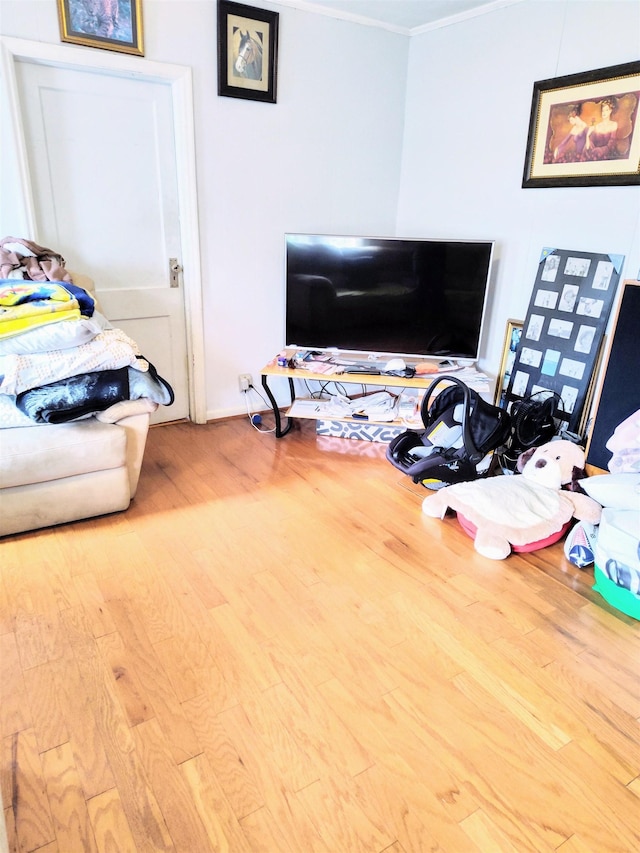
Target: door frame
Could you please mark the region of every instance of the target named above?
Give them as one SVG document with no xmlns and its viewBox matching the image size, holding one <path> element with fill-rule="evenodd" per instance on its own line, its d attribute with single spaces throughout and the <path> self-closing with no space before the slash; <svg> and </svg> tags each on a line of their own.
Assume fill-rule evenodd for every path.
<svg viewBox="0 0 640 853">
<path fill-rule="evenodd" d="M 196 171 L 192 73 L 190 67 L 152 61 L 137 57 L 97 50 L 90 50 L 6 37 L 0 39 L 1 54 L 0 58 L 8 109 L 7 121 L 14 143 L 18 179 L 30 239 L 39 242 L 36 226 L 35 206 L 15 66 L 16 62 L 22 61 L 74 70 L 92 71 L 107 75 L 149 81 L 170 86 L 173 111 L 173 123 L 177 170 L 180 177 L 178 184 L 178 197 L 182 251 L 181 262 L 186 331 L 188 390 L 190 419 L 196 423 L 206 423 L 206 397 L 205 392 L 203 307 Z"/>
</svg>

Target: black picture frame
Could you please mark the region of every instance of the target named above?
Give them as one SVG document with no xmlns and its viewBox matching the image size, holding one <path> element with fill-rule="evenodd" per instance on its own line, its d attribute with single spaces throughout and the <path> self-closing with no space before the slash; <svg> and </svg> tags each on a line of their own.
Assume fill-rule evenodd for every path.
<svg viewBox="0 0 640 853">
<path fill-rule="evenodd" d="M 226 0 L 218 0 L 218 95 L 222 96 L 273 103 L 277 102 L 277 74 L 279 13 L 260 9 Z"/>
<path fill-rule="evenodd" d="M 507 409 L 516 400 L 542 392 L 559 395 L 563 402 L 556 416 L 568 432 L 583 436 L 604 334 L 620 278 L 624 256 L 545 247 L 542 251 L 535 282 L 506 392 Z"/>
<path fill-rule="evenodd" d="M 141 0 L 124 0 L 114 5 L 94 10 L 81 0 L 58 0 L 58 13 L 61 41 L 85 46 L 105 49 L 140 56 L 144 56 Z"/>
<path fill-rule="evenodd" d="M 631 185 L 640 183 L 640 60 L 615 66 L 539 81 L 534 84 L 522 187 L 526 188 L 573 187 Z"/>
<path fill-rule="evenodd" d="M 640 347 L 637 342 L 640 326 L 640 280 L 625 280 L 618 304 L 607 346 L 589 425 L 586 461 L 594 470 L 587 469 L 589 473 L 608 473 L 613 453 L 607 446 L 617 427 L 627 418 L 640 409 Z"/>
</svg>

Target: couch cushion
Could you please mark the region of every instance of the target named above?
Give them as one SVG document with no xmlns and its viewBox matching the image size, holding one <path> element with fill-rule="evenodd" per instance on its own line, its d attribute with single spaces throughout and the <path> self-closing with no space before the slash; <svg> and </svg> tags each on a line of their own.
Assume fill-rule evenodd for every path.
<svg viewBox="0 0 640 853">
<path fill-rule="evenodd" d="M 8 535 L 106 514 L 127 509 L 130 502 L 129 482 L 126 469 L 120 467 L 56 480 L 0 490 L 0 536 Z"/>
<path fill-rule="evenodd" d="M 0 433 L 0 488 L 5 488 L 55 480 L 80 474 L 126 466 L 126 431 L 116 424 L 103 424 L 92 418 L 83 421 L 56 425 L 42 425 L 27 429 L 23 428 L 4 429 Z"/>
</svg>

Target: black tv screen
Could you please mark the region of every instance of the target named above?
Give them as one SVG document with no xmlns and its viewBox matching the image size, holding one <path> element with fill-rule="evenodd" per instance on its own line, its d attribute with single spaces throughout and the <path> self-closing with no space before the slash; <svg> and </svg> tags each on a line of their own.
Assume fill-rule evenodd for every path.
<svg viewBox="0 0 640 853">
<path fill-rule="evenodd" d="M 286 234 L 286 346 L 302 349 L 376 353 L 402 356 L 478 358 L 494 244 L 490 241 L 385 238 L 354 236 Z"/>
</svg>

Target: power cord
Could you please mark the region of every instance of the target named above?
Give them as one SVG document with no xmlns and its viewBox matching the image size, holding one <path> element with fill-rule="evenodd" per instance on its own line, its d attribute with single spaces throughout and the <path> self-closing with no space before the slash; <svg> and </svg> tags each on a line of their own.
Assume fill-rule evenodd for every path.
<svg viewBox="0 0 640 853">
<path fill-rule="evenodd" d="M 347 392 L 342 383 L 333 379 L 321 381 L 316 381 L 319 386 L 318 390 L 314 390 L 309 386 L 309 382 L 305 377 L 304 383 L 308 393 L 311 398 L 322 398 L 324 394 L 330 397 L 334 396 L 337 393 L 347 397 Z M 329 390 L 329 386 L 333 385 L 335 390 L 333 392 Z M 365 386 L 362 385 L 363 391 Z"/>
<path fill-rule="evenodd" d="M 250 382 L 247 388 L 242 391 L 245 398 L 248 419 L 251 425 L 256 431 L 267 434 L 274 433 L 276 429 L 275 425 L 271 428 L 263 428 L 262 423 L 262 415 L 258 412 L 253 412 L 250 407 L 249 394 L 253 391 L 261 400 L 267 411 L 272 408 L 260 391 Z M 319 398 L 340 396 L 347 397 L 347 393 L 343 383 L 334 379 L 318 382 L 319 386 L 318 390 L 313 391 L 307 380 L 304 379 L 305 385 L 311 398 Z M 363 396 L 366 393 L 366 384 L 362 383 L 361 388 Z M 333 392 L 328 389 L 332 385 L 334 389 Z"/>
<path fill-rule="evenodd" d="M 261 433 L 273 433 L 276 429 L 275 425 L 271 428 L 264 428 L 261 426 L 262 422 L 262 415 L 256 412 L 251 411 L 249 400 L 249 394 L 252 390 L 258 395 L 267 408 L 269 408 L 267 402 L 260 392 L 250 383 L 247 389 L 242 392 L 245 398 L 247 413 L 251 426 L 257 431 Z"/>
</svg>

